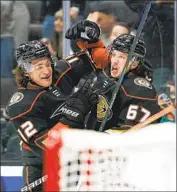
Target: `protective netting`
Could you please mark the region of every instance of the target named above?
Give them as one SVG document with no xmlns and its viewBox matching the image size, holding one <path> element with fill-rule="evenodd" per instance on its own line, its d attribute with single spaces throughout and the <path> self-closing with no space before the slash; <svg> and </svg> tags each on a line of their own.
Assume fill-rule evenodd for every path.
<svg viewBox="0 0 177 192">
<path fill-rule="evenodd" d="M 71 130 L 62 130 L 60 134 L 60 145 L 54 147 L 49 151 L 47 165 L 48 182 L 47 183 L 47 191 L 53 190 L 62 191 L 176 191 L 176 131 L 175 124 L 171 123 L 165 123 L 163 124 L 153 125 L 139 131 L 118 135 L 110 135 L 103 133 L 99 133 L 91 131 Z M 54 170 L 52 166 L 56 168 Z"/>
</svg>

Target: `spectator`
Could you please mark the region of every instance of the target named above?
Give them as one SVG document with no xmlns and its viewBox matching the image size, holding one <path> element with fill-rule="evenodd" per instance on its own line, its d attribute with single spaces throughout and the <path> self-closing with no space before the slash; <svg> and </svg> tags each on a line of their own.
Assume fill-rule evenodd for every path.
<svg viewBox="0 0 177 192">
<path fill-rule="evenodd" d="M 138 18 L 138 14 L 132 11 L 127 5 L 124 1 L 92 1 L 94 2 L 89 2 L 86 6 L 85 14 L 88 14 L 88 19 L 93 21 L 97 23 L 100 27 L 103 35 L 102 38 L 106 46 L 109 45 L 109 37 L 111 34 L 112 29 L 115 24 L 117 24 L 117 22 L 122 22 L 134 24 L 136 23 Z"/>
<path fill-rule="evenodd" d="M 72 20 L 75 21 L 77 20 L 79 13 L 79 7 L 72 6 L 70 9 L 70 15 Z"/>
<path fill-rule="evenodd" d="M 114 26 L 111 32 L 111 34 L 109 38 L 110 43 L 112 43 L 114 39 L 123 34 L 129 34 L 130 32 L 130 28 L 128 24 L 121 22 L 118 23 L 118 24 Z"/>
<path fill-rule="evenodd" d="M 9 78 L 10 77 L 11 79 L 12 75 L 11 72 L 13 64 L 13 51 L 15 46 L 14 35 L 15 20 L 13 15 L 14 1 L 1 1 L 1 38 L 0 42 L 1 50 L 1 77 Z"/>
<path fill-rule="evenodd" d="M 47 1 L 45 0 L 43 2 L 43 6 L 44 12 L 43 10 L 44 18 L 43 24 L 42 37 L 44 38 L 51 39 L 53 35 L 54 23 L 54 14 L 60 9 L 62 9 L 62 1 L 58 0 Z M 85 1 L 75 0 L 71 0 L 71 7 L 75 7 L 80 9 L 78 10 L 84 10 L 85 5 Z M 82 15 L 79 14 L 79 18 L 82 19 L 83 19 Z M 75 8 L 74 14 L 76 14 L 77 12 Z M 72 16 L 75 17 L 74 15 Z M 73 15 L 73 12 L 72 13 Z"/>
<path fill-rule="evenodd" d="M 102 10 L 101 9 L 99 10 L 89 14 L 87 18 L 87 20 L 93 21 L 94 22 L 98 24 L 102 32 L 102 40 L 104 41 L 105 45 L 108 45 L 109 43 L 109 37 L 111 33 L 113 27 L 117 22 L 115 16 L 113 15 L 111 10 L 110 9 Z"/>
<path fill-rule="evenodd" d="M 15 45 L 16 47 L 22 43 L 27 42 L 28 40 L 29 32 L 30 16 L 29 11 L 26 5 L 23 1 L 15 1 L 14 6 L 14 11 L 15 27 L 14 33 L 15 41 Z"/>
<path fill-rule="evenodd" d="M 144 32 L 143 34 L 144 38 L 147 48 L 147 59 L 152 63 L 153 67 L 153 73 L 154 85 L 157 91 L 159 92 L 161 88 L 162 85 L 171 80 L 172 80 L 172 76 L 174 69 L 174 63 L 173 65 L 174 57 L 174 3 L 169 1 L 170 2 L 161 1 L 161 0 L 153 3 L 148 17 L 143 30 Z M 146 2 L 142 2 L 136 3 L 132 1 L 128 0 L 126 0 L 127 4 L 131 9 L 139 14 L 139 18 L 141 18 L 142 14 L 143 8 L 144 7 Z"/>
<path fill-rule="evenodd" d="M 49 49 L 51 53 L 59 58 L 62 58 L 62 52 L 63 36 L 63 12 L 61 8 L 60 10 L 55 13 L 54 20 L 54 33 L 52 38 L 51 39 L 51 48 L 49 45 Z"/>
<path fill-rule="evenodd" d="M 63 58 L 62 57 L 63 51 L 62 53 L 63 47 L 63 16 L 63 10 L 61 9 L 55 13 L 54 18 L 54 30 L 52 38 L 50 40 L 45 38 L 41 39 L 42 42 L 46 45 L 47 45 L 49 50 L 51 54 L 55 56 L 59 59 Z M 73 19 L 75 19 L 77 17 L 75 9 L 73 12 L 73 7 L 71 7 L 70 14 L 72 15 L 71 18 Z M 72 17 L 73 15 L 73 18 Z"/>
<path fill-rule="evenodd" d="M 167 82 L 163 85 L 162 85 L 160 90 L 158 94 L 158 101 L 159 105 L 162 109 L 170 105 L 175 103 L 176 98 L 175 81 L 173 77 L 173 80 Z M 174 123 L 175 119 L 176 110 L 173 111 L 173 112 L 166 115 L 167 116 L 162 117 L 161 122 L 173 121 Z"/>
<path fill-rule="evenodd" d="M 44 38 L 51 39 L 53 34 L 54 22 L 54 15 L 56 11 L 62 8 L 62 1 L 54 0 L 52 1 L 45 1 L 44 4 L 44 15 L 45 15 L 43 23 L 42 36 Z"/>
</svg>

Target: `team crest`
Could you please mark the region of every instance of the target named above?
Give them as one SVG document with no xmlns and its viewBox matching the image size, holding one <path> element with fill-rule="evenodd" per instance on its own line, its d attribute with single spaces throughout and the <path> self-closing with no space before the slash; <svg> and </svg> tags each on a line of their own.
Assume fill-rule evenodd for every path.
<svg viewBox="0 0 177 192">
<path fill-rule="evenodd" d="M 134 81 L 135 84 L 142 87 L 146 87 L 147 88 L 152 89 L 152 84 L 151 86 L 150 81 L 149 83 L 146 79 L 142 78 L 136 78 Z"/>
<path fill-rule="evenodd" d="M 10 100 L 9 105 L 10 106 L 21 101 L 24 97 L 24 95 L 20 92 L 18 92 L 14 94 Z"/>
<path fill-rule="evenodd" d="M 99 95 L 99 103 L 97 105 L 97 120 L 100 122 L 103 120 L 109 107 L 109 104 L 106 98 L 101 95 Z M 108 116 L 108 121 L 112 116 L 112 111 L 110 111 L 110 114 Z"/>
</svg>

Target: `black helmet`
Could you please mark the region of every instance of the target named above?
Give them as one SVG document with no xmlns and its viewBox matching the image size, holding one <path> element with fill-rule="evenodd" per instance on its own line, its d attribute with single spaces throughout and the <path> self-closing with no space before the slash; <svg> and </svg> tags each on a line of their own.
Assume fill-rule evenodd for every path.
<svg viewBox="0 0 177 192">
<path fill-rule="evenodd" d="M 30 68 L 32 60 L 44 57 L 51 59 L 51 56 L 49 51 L 47 47 L 42 42 L 35 40 L 31 41 L 27 42 L 29 43 L 24 43 L 19 45 L 16 50 L 16 54 L 17 66 L 25 73 L 30 72 Z"/>
<path fill-rule="evenodd" d="M 129 53 L 134 39 L 135 37 L 133 35 L 127 34 L 123 34 L 121 35 L 114 40 L 110 47 L 112 51 L 113 50 L 117 50 L 125 53 Z M 146 53 L 146 47 L 144 41 L 140 39 L 137 44 L 134 51 L 134 56 L 136 56 L 140 59 L 144 58 L 144 57 Z"/>
<path fill-rule="evenodd" d="M 15 66 L 15 68 L 17 67 L 21 70 L 22 74 L 22 80 L 20 84 L 24 87 L 27 87 L 27 85 L 30 81 L 33 84 L 38 85 L 32 81 L 29 77 L 24 75 L 26 73 L 31 72 L 33 68 L 32 64 L 32 60 L 34 60 L 40 58 L 46 57 L 50 59 L 52 68 L 54 69 L 55 62 L 56 64 L 55 58 L 52 57 L 48 49 L 48 47 L 41 42 L 37 40 L 33 40 L 26 43 L 21 44 L 17 47 L 16 52 L 16 56 L 17 66 Z"/>
</svg>

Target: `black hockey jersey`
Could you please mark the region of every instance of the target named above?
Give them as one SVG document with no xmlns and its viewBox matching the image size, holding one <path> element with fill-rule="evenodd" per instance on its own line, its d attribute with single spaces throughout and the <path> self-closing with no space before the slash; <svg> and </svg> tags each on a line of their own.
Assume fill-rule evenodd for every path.
<svg viewBox="0 0 177 192">
<path fill-rule="evenodd" d="M 118 129 L 121 127 L 127 127 L 135 125 L 140 122 L 142 122 L 152 115 L 160 111 L 157 101 L 157 96 L 156 91 L 152 84 L 145 79 L 141 77 L 137 76 L 132 76 L 130 77 L 125 77 L 123 82 L 117 95 L 112 108 L 109 114 L 104 130 L 106 130 L 114 127 L 114 128 Z M 97 86 L 100 90 L 100 96 L 99 94 L 100 99 L 99 103 L 93 108 L 88 119 L 87 124 L 87 129 L 99 130 L 101 124 L 109 107 L 109 103 L 116 85 L 116 81 L 108 77 L 102 73 L 101 78 L 97 81 Z"/>
<path fill-rule="evenodd" d="M 71 56 L 64 60 L 60 60 L 55 67 L 55 71 L 53 79 L 53 85 L 48 88 L 44 88 L 35 90 L 24 89 L 24 88 L 18 90 L 11 98 L 7 106 L 8 113 L 22 141 L 22 149 L 24 164 L 27 165 L 41 165 L 43 160 L 42 157 L 42 152 L 45 148 L 44 141 L 47 135 L 48 130 L 58 123 L 60 118 L 60 110 L 71 93 L 73 88 L 77 84 L 79 80 L 83 75 L 93 71 L 90 59 L 84 52 L 79 55 Z"/>
</svg>

